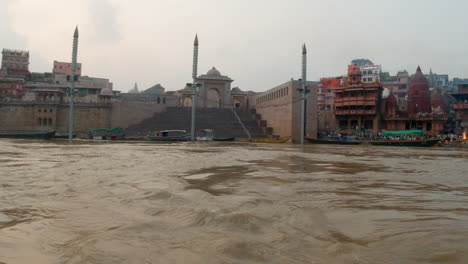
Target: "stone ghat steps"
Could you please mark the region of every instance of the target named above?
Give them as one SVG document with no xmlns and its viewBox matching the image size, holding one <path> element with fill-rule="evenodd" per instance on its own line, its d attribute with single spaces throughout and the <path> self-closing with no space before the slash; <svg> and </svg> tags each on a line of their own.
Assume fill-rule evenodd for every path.
<svg viewBox="0 0 468 264">
<path fill-rule="evenodd" d="M 129 127 L 125 130 L 127 135 L 147 135 L 162 130 L 185 130 L 190 133 L 191 127 L 191 108 L 168 107 L 165 112 L 155 114 L 154 116 L 148 119 L 144 120 L 140 123 Z M 213 129 L 216 137 L 229 137 L 246 138 L 247 135 L 230 109 L 208 108 L 197 109 L 196 122 L 196 130 L 198 131 L 202 129 Z M 259 126 L 256 120 L 249 114 L 239 114 L 240 118 L 251 134 L 252 138 L 260 138 L 268 136 L 263 132 L 266 130 Z"/>
</svg>

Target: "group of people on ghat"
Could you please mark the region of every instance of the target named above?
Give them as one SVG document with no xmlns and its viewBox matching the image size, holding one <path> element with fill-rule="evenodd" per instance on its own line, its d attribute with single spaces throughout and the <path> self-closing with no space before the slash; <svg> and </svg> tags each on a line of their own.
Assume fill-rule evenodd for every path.
<svg viewBox="0 0 468 264">
<path fill-rule="evenodd" d="M 440 135 L 436 136 L 441 140 L 442 143 L 447 144 L 455 144 L 459 143 L 466 144 L 467 142 L 467 132 L 462 132 L 464 133 L 458 135 L 456 134 Z"/>
<path fill-rule="evenodd" d="M 467 131 L 460 134 L 441 134 L 437 135 L 417 134 L 403 134 L 387 135 L 383 132 L 379 132 L 379 133 L 375 135 L 371 133 L 365 132 L 360 132 L 354 135 L 345 135 L 338 132 L 333 131 L 331 132 L 323 132 L 319 134 L 319 138 L 323 139 L 336 140 L 344 140 L 353 137 L 354 140 L 359 140 L 364 141 L 369 140 L 404 140 L 408 141 L 415 140 L 423 140 L 438 139 L 441 143 L 446 144 L 467 144 Z"/>
</svg>

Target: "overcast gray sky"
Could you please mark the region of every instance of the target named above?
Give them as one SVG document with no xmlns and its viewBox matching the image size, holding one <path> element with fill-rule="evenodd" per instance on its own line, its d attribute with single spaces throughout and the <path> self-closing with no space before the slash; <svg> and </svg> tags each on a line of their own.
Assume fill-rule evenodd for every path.
<svg viewBox="0 0 468 264">
<path fill-rule="evenodd" d="M 80 34 L 79 61 L 83 63 L 83 75 L 110 78 L 114 83 L 114 89 L 128 91 L 137 81 L 141 90 L 159 82 L 168 90 L 182 89 L 191 77 L 192 47 L 194 35 L 198 33 L 200 41 L 200 54 L 199 73 L 205 73 L 213 66 L 236 81 L 232 84 L 244 90 L 263 91 L 300 76 L 301 54 L 301 43 L 306 43 L 308 50 L 308 75 L 310 80 L 317 80 L 321 77 L 343 75 L 346 71 L 347 64 L 354 58 L 368 58 L 393 74 L 404 68 L 413 73 L 419 64 L 426 73 L 431 67 L 435 73 L 447 73 L 452 77 L 468 77 L 468 20 L 466 16 L 468 0 L 291 0 L 239 0 L 233 1 L 203 0 L 0 0 L 0 48 L 26 49 L 31 52 L 31 70 L 38 72 L 51 71 L 53 60 L 70 61 L 72 36 L 75 25 L 79 26 Z"/>
</svg>

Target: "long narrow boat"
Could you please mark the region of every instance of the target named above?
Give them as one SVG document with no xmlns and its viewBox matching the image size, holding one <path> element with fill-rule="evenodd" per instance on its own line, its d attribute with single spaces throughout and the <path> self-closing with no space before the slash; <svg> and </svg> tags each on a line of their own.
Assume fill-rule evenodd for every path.
<svg viewBox="0 0 468 264">
<path fill-rule="evenodd" d="M 213 141 L 225 141 L 223 142 L 231 141 L 235 141 L 235 137 L 228 137 L 224 138 L 214 138 Z"/>
<path fill-rule="evenodd" d="M 315 139 L 307 137 L 304 138 L 310 143 L 313 144 L 325 144 L 344 145 L 359 145 L 363 143 L 363 142 L 355 140 L 337 139 Z"/>
<path fill-rule="evenodd" d="M 459 142 L 450 144 L 447 144 L 439 142 L 439 146 L 441 147 L 448 148 L 468 148 L 468 143 L 463 143 Z"/>
<path fill-rule="evenodd" d="M 191 139 L 191 134 L 186 132 L 185 130 L 166 130 L 162 131 L 158 131 L 156 136 L 149 136 L 148 138 L 152 141 L 170 141 L 168 142 L 177 141 L 190 141 Z"/>
<path fill-rule="evenodd" d="M 54 137 L 56 132 L 54 131 L 49 131 L 47 132 L 33 132 L 25 133 L 27 132 L 21 133 L 0 133 L 0 138 L 4 138 L 23 139 L 50 139 Z"/>
<path fill-rule="evenodd" d="M 271 138 L 263 138 L 245 139 L 241 139 L 238 141 L 243 142 L 262 143 L 284 143 L 288 141 L 292 137 L 275 137 Z"/>
<path fill-rule="evenodd" d="M 423 139 L 419 140 L 382 140 L 370 141 L 369 143 L 373 145 L 380 146 L 401 146 L 420 147 L 430 147 L 435 145 L 440 141 L 437 139 L 432 139 L 426 140 Z"/>
</svg>

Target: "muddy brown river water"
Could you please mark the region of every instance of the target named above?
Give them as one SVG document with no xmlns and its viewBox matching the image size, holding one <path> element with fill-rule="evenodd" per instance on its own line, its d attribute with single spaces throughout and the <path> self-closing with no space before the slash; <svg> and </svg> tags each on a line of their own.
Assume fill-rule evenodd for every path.
<svg viewBox="0 0 468 264">
<path fill-rule="evenodd" d="M 308 145 L 303 149 L 297 145 L 190 143 L 171 144 L 129 143 L 59 142 L 0 140 L 0 263 L 12 264 L 37 263 L 303 263 L 468 263 L 468 149 L 414 148 Z"/>
</svg>

